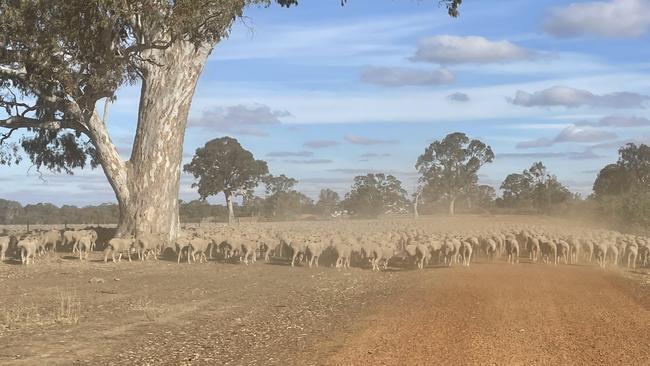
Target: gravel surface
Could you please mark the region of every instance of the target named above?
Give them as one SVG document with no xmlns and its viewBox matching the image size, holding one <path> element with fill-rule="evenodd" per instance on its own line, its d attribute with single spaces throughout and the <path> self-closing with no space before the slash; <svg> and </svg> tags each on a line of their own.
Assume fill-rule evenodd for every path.
<svg viewBox="0 0 650 366">
<path fill-rule="evenodd" d="M 650 325 L 650 285 L 647 274 L 604 270 L 591 266 L 544 265 L 521 263 L 517 265 L 477 263 L 470 268 L 430 268 L 423 271 L 395 269 L 380 273 L 359 269 L 341 271 L 330 268 L 297 268 L 259 263 L 250 266 L 215 263 L 186 265 L 168 261 L 112 264 L 100 262 L 80 263 L 61 254 L 28 267 L 0 263 L 0 365 L 437 365 L 650 365 L 649 329 Z"/>
</svg>

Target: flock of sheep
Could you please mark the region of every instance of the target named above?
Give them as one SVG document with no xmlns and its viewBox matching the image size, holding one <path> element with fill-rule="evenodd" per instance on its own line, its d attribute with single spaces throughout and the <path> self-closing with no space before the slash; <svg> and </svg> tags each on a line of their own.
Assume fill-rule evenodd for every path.
<svg viewBox="0 0 650 366">
<path fill-rule="evenodd" d="M 125 255 L 131 262 L 131 256 L 136 255 L 141 260 L 167 255 L 171 249 L 179 262 L 186 258 L 187 262 L 206 262 L 217 254 L 224 260 L 238 260 L 246 264 L 255 263 L 259 257 L 269 262 L 273 256 L 289 256 L 292 267 L 304 260 L 310 266 L 318 266 L 320 257 L 326 252 L 336 259 L 332 264 L 338 268 L 349 268 L 353 262 L 363 266 L 369 264 L 374 271 L 387 269 L 391 261 L 398 262 L 421 269 L 429 265 L 441 264 L 451 266 L 457 263 L 468 267 L 476 255 L 480 255 L 491 261 L 503 256 L 510 263 L 517 263 L 522 256 L 533 262 L 558 263 L 596 262 L 603 268 L 608 263 L 615 266 L 623 265 L 633 269 L 638 265 L 647 266 L 650 258 L 650 237 L 628 235 L 608 230 L 556 228 L 537 225 L 520 225 L 497 224 L 474 231 L 456 232 L 433 227 L 424 222 L 340 222 L 331 228 L 321 224 L 302 223 L 282 228 L 274 227 L 185 227 L 183 234 L 172 244 L 161 235 L 142 234 L 127 238 L 115 238 L 108 240 L 104 247 L 104 262 L 111 256 L 113 262 L 119 262 Z M 0 259 L 4 260 L 8 253 L 26 265 L 49 251 L 68 250 L 85 260 L 95 248 L 98 236 L 94 230 L 51 230 L 31 233 L 5 232 L 0 237 Z"/>
</svg>

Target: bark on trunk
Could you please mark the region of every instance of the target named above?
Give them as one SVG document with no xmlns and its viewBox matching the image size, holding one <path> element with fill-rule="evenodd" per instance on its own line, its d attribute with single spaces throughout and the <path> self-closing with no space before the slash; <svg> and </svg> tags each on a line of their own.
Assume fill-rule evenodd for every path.
<svg viewBox="0 0 650 366">
<path fill-rule="evenodd" d="M 455 203 L 457 198 L 455 197 L 451 197 L 449 205 L 449 215 L 453 216 L 455 213 Z"/>
<path fill-rule="evenodd" d="M 229 225 L 233 223 L 234 221 L 234 211 L 232 198 L 232 194 L 233 193 L 225 191 L 224 194 L 226 199 L 228 210 L 228 223 Z"/>
<path fill-rule="evenodd" d="M 145 57 L 156 62 L 144 64 L 142 71 L 143 75 L 137 129 L 131 157 L 127 163 L 122 162 L 106 132 L 98 128 L 99 132 L 93 137 L 103 169 L 117 196 L 120 214 L 118 229 L 118 235 L 142 232 L 166 234 L 171 241 L 179 235 L 179 207 L 178 198 L 184 135 L 189 111 L 196 84 L 212 47 L 195 48 L 191 43 L 177 42 L 165 50 L 151 50 Z M 106 130 L 105 125 L 97 123 Z"/>
</svg>

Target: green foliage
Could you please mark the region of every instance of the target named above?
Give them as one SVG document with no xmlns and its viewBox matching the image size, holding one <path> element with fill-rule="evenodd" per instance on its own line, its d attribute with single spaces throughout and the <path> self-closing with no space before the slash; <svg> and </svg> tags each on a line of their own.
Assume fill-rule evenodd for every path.
<svg viewBox="0 0 650 366">
<path fill-rule="evenodd" d="M 524 174 L 513 173 L 508 175 L 502 183 L 500 189 L 503 191 L 502 198 L 504 205 L 510 207 L 523 206 L 527 206 L 532 204 L 530 197 L 532 189 L 530 179 Z"/>
<path fill-rule="evenodd" d="M 264 216 L 276 219 L 287 219 L 294 218 L 308 210 L 313 206 L 313 201 L 303 194 L 293 189 L 298 182 L 296 179 L 287 176 L 283 174 L 276 176 L 269 174 L 262 178 L 262 182 L 265 184 L 266 198 L 264 201 Z"/>
<path fill-rule="evenodd" d="M 268 171 L 267 163 L 261 160 L 255 160 L 252 153 L 241 146 L 237 140 L 229 137 L 222 137 L 207 142 L 204 147 L 197 149 L 192 161 L 184 166 L 184 171 L 191 174 L 199 181 L 191 185 L 198 188 L 198 192 L 201 199 L 224 192 L 228 198 L 232 195 L 243 195 L 255 188 L 260 180 Z"/>
<path fill-rule="evenodd" d="M 636 231 L 646 230 L 650 225 L 650 147 L 646 145 L 627 144 L 619 149 L 619 158 L 616 164 L 609 164 L 600 171 L 594 183 L 594 198 L 597 203 L 600 214 L 605 218 L 621 227 L 626 227 Z"/>
<path fill-rule="evenodd" d="M 58 207 L 49 203 L 40 203 L 23 206 L 17 202 L 0 199 L 0 225 L 26 225 L 29 221 L 30 225 L 43 224 L 83 224 L 87 225 L 106 224 L 116 224 L 118 220 L 119 210 L 117 205 L 109 203 L 93 206 L 80 207 L 69 205 Z M 223 205 L 214 205 L 202 200 L 193 201 L 180 203 L 180 222 L 199 222 L 204 219 L 211 218 L 225 222 L 228 216 L 227 208 Z M 235 209 L 242 214 L 247 213 L 244 209 L 236 206 Z"/>
<path fill-rule="evenodd" d="M 324 189 L 321 189 L 319 196 L 318 202 L 316 204 L 316 209 L 319 214 L 326 216 L 330 216 L 338 210 L 340 203 L 340 197 L 338 193 L 328 188 Z"/>
<path fill-rule="evenodd" d="M 277 220 L 287 220 L 296 219 L 299 215 L 313 212 L 313 200 L 312 200 L 304 194 L 294 190 L 287 191 L 279 191 L 270 196 L 265 199 L 265 217 Z"/>
<path fill-rule="evenodd" d="M 444 198 L 453 202 L 459 197 L 468 195 L 478 182 L 478 171 L 485 163 L 491 163 L 494 159 L 494 154 L 490 146 L 476 139 L 471 140 L 463 133 L 458 132 L 447 135 L 444 139 L 432 142 L 418 158 L 415 166 L 420 174 L 420 182 L 424 184 L 424 193 L 431 200 L 436 200 L 440 198 Z"/>
<path fill-rule="evenodd" d="M 350 192 L 346 194 L 345 199 L 342 204 L 345 209 L 353 215 L 363 217 L 376 217 L 381 214 L 388 213 L 403 213 L 408 212 L 409 202 L 406 196 L 407 192 L 402 188 L 401 183 L 396 177 L 380 173 L 378 174 L 368 174 L 365 176 L 358 176 L 354 178 L 354 183 Z"/>
<path fill-rule="evenodd" d="M 548 212 L 552 210 L 560 204 L 572 198 L 571 192 L 557 180 L 555 176 L 550 174 L 542 162 L 534 162 L 530 168 L 525 170 L 520 174 L 515 173 L 508 175 L 499 188 L 503 191 L 503 196 L 501 204 L 506 207 L 522 209 L 534 209 L 539 212 Z"/>
<path fill-rule="evenodd" d="M 260 180 L 265 184 L 266 192 L 267 196 L 272 196 L 278 193 L 285 192 L 289 192 L 298 182 L 296 179 L 288 177 L 283 174 L 276 176 L 270 174 L 265 176 Z"/>
<path fill-rule="evenodd" d="M 488 209 L 493 206 L 496 196 L 496 190 L 492 186 L 486 185 L 478 185 L 469 191 L 467 196 L 469 204 L 469 209 L 472 209 L 472 206 L 475 205 L 480 208 L 484 209 Z"/>
<path fill-rule="evenodd" d="M 89 140 L 80 138 L 74 134 L 60 130 L 52 130 L 42 129 L 30 136 L 23 137 L 21 143 L 23 149 L 28 155 L 36 168 L 40 170 L 43 167 L 55 172 L 61 172 L 62 170 L 71 175 L 73 168 L 83 168 L 89 163 L 94 168 L 98 165 L 95 158 L 96 152 L 95 148 Z"/>
<path fill-rule="evenodd" d="M 67 205 L 59 207 L 49 203 L 42 203 L 25 205 L 24 207 L 17 202 L 9 201 L 0 199 L 0 224 L 8 225 L 45 224 L 85 224 L 89 225 L 94 224 L 113 224 L 117 222 L 119 212 L 116 204 L 105 204 L 94 206 L 79 207 Z"/>
<path fill-rule="evenodd" d="M 152 51 L 165 49 L 179 42 L 190 42 L 197 46 L 210 47 L 228 35 L 234 21 L 242 17 L 245 8 L 251 5 L 270 5 L 272 0 L 239 0 L 217 1 L 195 0 L 131 0 L 27 0 L 0 2 L 0 107 L 6 116 L 0 115 L 0 126 L 10 130 L 23 129 L 34 132 L 23 137 L 21 145 L 35 166 L 70 173 L 73 168 L 84 167 L 89 159 L 95 167 L 95 151 L 90 142 L 80 138 L 81 133 L 90 135 L 87 120 L 95 109 L 97 101 L 103 98 L 113 99 L 120 87 L 146 78 L 146 65 L 156 65 L 150 55 Z M 17 150 L 4 146 L 11 141 L 0 141 L 0 163 L 15 163 Z M 281 5 L 290 6 L 292 1 L 280 0 Z"/>
<path fill-rule="evenodd" d="M 597 196 L 626 194 L 631 191 L 645 191 L 650 190 L 650 147 L 644 144 L 638 145 L 631 143 L 624 146 L 619 149 L 619 158 L 616 164 L 610 164 L 604 167 L 599 173 L 593 187 L 594 192 Z"/>
</svg>

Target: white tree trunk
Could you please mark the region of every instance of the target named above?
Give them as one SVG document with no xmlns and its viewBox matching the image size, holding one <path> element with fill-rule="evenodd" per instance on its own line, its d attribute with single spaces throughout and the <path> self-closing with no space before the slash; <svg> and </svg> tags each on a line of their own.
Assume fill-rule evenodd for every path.
<svg viewBox="0 0 650 366">
<path fill-rule="evenodd" d="M 188 42 L 177 42 L 165 50 L 152 50 L 145 56 L 156 63 L 146 63 L 142 69 L 143 77 L 136 135 L 131 157 L 128 162 L 123 162 L 108 135 L 106 128 L 95 112 L 89 124 L 90 134 L 97 149 L 99 161 L 118 199 L 120 215 L 118 229 L 118 236 L 136 232 L 147 232 L 167 234 L 171 240 L 177 237 L 179 229 L 179 205 L 178 198 L 184 135 L 189 111 L 196 84 L 212 48 L 207 46 L 197 48 Z"/>
<path fill-rule="evenodd" d="M 229 225 L 233 223 L 234 221 L 234 214 L 233 199 L 232 194 L 233 193 L 225 191 L 224 194 L 226 199 L 228 210 L 228 223 Z"/>
<path fill-rule="evenodd" d="M 449 209 L 449 215 L 453 216 L 455 213 L 455 204 L 457 197 L 454 196 L 450 198 Z"/>
<path fill-rule="evenodd" d="M 420 194 L 421 196 L 421 192 L 422 191 L 418 190 L 415 196 L 414 201 L 414 217 L 416 220 L 419 216 L 419 212 L 418 209 Z"/>
</svg>

